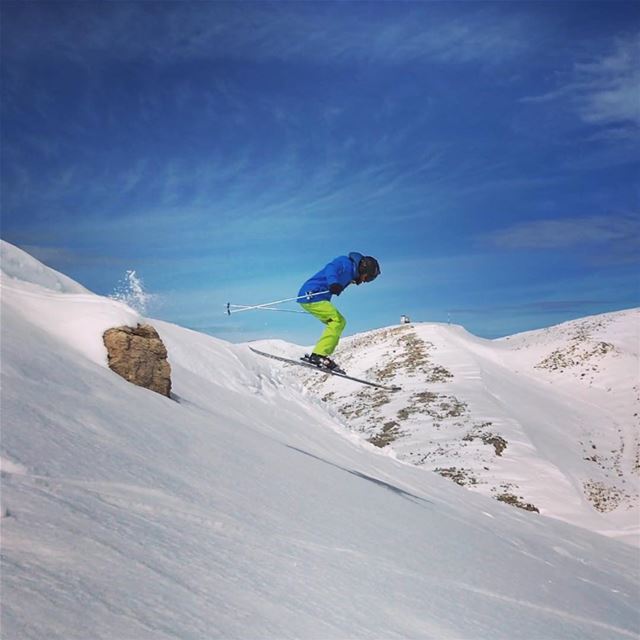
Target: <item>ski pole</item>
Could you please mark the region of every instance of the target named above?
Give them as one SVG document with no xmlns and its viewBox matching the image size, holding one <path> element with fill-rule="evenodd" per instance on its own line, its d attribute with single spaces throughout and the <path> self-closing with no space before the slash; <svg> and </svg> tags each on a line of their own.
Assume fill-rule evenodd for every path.
<svg viewBox="0 0 640 640">
<path fill-rule="evenodd" d="M 286 312 L 290 313 L 307 314 L 307 312 L 298 310 L 290 309 L 279 309 L 271 307 L 259 307 L 255 310 L 265 311 Z M 229 305 L 235 308 L 231 310 L 227 310 L 227 314 L 236 313 L 245 310 L 250 310 L 244 305 Z"/>
<path fill-rule="evenodd" d="M 310 298 L 328 293 L 329 293 L 329 289 L 328 291 L 314 292 L 310 295 L 307 294 L 295 297 L 252 306 L 240 305 L 232 305 L 231 303 L 227 303 L 227 314 L 235 313 L 245 311 L 257 309 L 261 309 L 286 302 L 295 301 L 306 298 Z M 237 308 L 232 311 L 231 307 Z"/>
</svg>

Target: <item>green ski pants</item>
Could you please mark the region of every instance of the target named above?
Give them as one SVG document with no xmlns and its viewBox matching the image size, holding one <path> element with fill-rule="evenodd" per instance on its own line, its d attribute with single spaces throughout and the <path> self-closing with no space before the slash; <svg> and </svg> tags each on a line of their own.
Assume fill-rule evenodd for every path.
<svg viewBox="0 0 640 640">
<path fill-rule="evenodd" d="M 333 353 L 340 339 L 342 333 L 346 325 L 346 320 L 333 304 L 330 301 L 324 300 L 322 301 L 307 303 L 300 303 L 303 309 L 324 323 L 326 327 L 314 348 L 313 352 L 323 356 L 327 356 Z"/>
</svg>

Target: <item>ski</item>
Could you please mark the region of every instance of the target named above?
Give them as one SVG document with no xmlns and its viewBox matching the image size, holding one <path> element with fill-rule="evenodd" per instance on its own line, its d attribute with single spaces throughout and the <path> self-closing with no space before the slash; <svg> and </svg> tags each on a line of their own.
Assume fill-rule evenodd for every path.
<svg viewBox="0 0 640 640">
<path fill-rule="evenodd" d="M 362 384 L 388 391 L 399 391 L 402 389 L 397 386 L 388 386 L 354 377 L 347 374 L 317 366 L 303 360 L 296 360 L 283 357 L 261 351 L 252 347 L 249 347 L 251 351 L 259 355 L 282 362 L 305 367 L 318 372 L 343 378 Z"/>
</svg>

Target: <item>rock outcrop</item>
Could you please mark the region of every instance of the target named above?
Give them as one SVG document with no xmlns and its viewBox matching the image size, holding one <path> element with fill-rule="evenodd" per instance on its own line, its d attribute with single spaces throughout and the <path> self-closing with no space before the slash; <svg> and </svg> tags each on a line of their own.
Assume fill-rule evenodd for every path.
<svg viewBox="0 0 640 640">
<path fill-rule="evenodd" d="M 138 325 L 135 327 L 123 326 L 106 330 L 102 337 L 108 353 L 108 364 L 111 370 L 132 383 L 170 397 L 171 385 L 170 375 L 171 371 L 167 356 L 167 351 L 155 328 L 149 325 Z"/>
</svg>

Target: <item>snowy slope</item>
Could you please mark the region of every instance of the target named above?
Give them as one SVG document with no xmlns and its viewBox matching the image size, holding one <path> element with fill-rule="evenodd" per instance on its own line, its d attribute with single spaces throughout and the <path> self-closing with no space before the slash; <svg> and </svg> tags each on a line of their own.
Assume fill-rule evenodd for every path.
<svg viewBox="0 0 640 640">
<path fill-rule="evenodd" d="M 635 309 L 588 318 L 499 340 L 484 340 L 467 333 L 462 327 L 439 324 L 402 325 L 344 339 L 335 358 L 354 375 L 402 385 L 402 393 L 391 394 L 351 384 L 312 372 L 296 371 L 311 393 L 318 395 L 340 415 L 346 427 L 393 453 L 397 458 L 435 471 L 474 491 L 635 544 L 640 543 L 640 373 L 639 368 L 640 310 Z M 301 351 L 300 347 L 263 343 L 263 347 L 292 355 Z"/>
<path fill-rule="evenodd" d="M 322 403 L 291 383 L 289 375 L 239 345 L 233 345 L 162 322 L 154 322 L 169 350 L 176 398 L 171 400 L 127 383 L 107 369 L 100 336 L 106 326 L 137 319 L 135 313 L 117 302 L 33 279 L 36 262 L 25 261 L 21 270 L 2 275 L 2 638 L 11 639 L 316 638 L 636 638 L 640 625 L 637 609 L 640 584 L 635 548 L 551 519 L 539 518 L 464 490 L 434 474 L 396 460 L 345 431 Z M 3 263 L 17 251 L 4 243 Z"/>
</svg>

